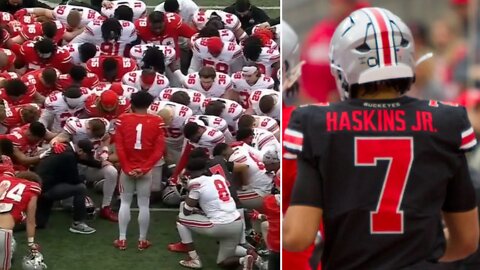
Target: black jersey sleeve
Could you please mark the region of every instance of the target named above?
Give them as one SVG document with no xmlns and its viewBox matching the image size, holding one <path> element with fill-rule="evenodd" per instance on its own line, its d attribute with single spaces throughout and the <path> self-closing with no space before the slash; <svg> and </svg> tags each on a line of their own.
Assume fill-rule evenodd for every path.
<svg viewBox="0 0 480 270">
<path fill-rule="evenodd" d="M 283 139 L 284 146 L 287 152 L 297 155 L 297 177 L 292 192 L 290 205 L 304 205 L 322 208 L 323 204 L 322 187 L 322 179 L 318 167 L 318 158 L 314 155 L 312 142 L 319 142 L 311 140 L 311 132 L 313 123 L 310 120 L 312 111 L 310 106 L 298 108 L 293 112 L 287 129 L 285 131 Z"/>
<path fill-rule="evenodd" d="M 442 210 L 446 212 L 463 212 L 471 210 L 476 207 L 476 197 L 475 192 L 470 175 L 466 158 L 462 153 L 461 156 L 461 164 L 457 172 L 452 179 L 450 179 L 447 185 L 446 195 Z"/>
</svg>

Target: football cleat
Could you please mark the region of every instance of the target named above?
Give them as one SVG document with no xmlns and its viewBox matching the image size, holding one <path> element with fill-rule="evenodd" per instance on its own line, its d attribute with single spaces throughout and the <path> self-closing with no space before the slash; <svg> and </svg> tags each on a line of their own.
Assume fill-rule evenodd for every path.
<svg viewBox="0 0 480 270">
<path fill-rule="evenodd" d="M 127 246 L 126 240 L 120 240 L 118 239 L 113 242 L 114 247 L 118 249 L 124 251 L 122 250 L 126 250 Z"/>
<path fill-rule="evenodd" d="M 178 243 L 173 243 L 168 245 L 168 250 L 172 252 L 187 253 L 189 251 L 186 244 L 180 243 L 182 242 L 176 242 Z"/>
<path fill-rule="evenodd" d="M 202 267 L 201 261 L 200 260 L 198 256 L 196 259 L 193 259 L 189 257 L 187 260 L 183 260 L 179 261 L 179 264 L 185 267 L 195 269 L 201 269 Z"/>
<path fill-rule="evenodd" d="M 101 209 L 99 214 L 101 218 L 114 222 L 118 222 L 118 214 L 113 211 L 110 206 L 106 206 Z"/>
<path fill-rule="evenodd" d="M 138 243 L 138 250 L 140 251 L 144 250 L 148 248 L 152 245 L 150 241 L 146 240 L 139 240 Z"/>
</svg>

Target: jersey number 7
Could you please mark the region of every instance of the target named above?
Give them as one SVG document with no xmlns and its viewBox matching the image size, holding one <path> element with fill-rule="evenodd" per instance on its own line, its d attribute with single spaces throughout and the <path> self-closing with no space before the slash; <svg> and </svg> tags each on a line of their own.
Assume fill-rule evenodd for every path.
<svg viewBox="0 0 480 270">
<path fill-rule="evenodd" d="M 370 213 L 370 230 L 371 234 L 402 234 L 404 231 L 404 219 L 403 212 L 400 208 L 413 160 L 413 138 L 409 137 L 355 137 L 355 166 L 377 166 L 377 160 L 385 160 L 389 162 L 388 167 L 379 198 L 376 210 Z"/>
</svg>

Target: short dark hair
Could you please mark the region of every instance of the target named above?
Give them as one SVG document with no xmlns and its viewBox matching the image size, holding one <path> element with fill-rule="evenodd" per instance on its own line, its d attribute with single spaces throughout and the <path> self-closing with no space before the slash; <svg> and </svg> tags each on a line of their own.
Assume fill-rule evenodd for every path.
<svg viewBox="0 0 480 270">
<path fill-rule="evenodd" d="M 210 101 L 205 107 L 205 115 L 209 115 L 220 116 L 225 108 L 225 103 L 219 100 L 212 100 L 214 101 Z"/>
<path fill-rule="evenodd" d="M 164 9 L 166 12 L 170 12 L 174 13 L 179 11 L 179 4 L 177 0 L 165 0 L 164 5 Z"/>
<path fill-rule="evenodd" d="M 105 124 L 101 119 L 95 118 L 90 120 L 89 119 L 89 124 L 92 135 L 96 138 L 100 138 L 104 136 L 106 132 L 106 128 Z"/>
<path fill-rule="evenodd" d="M 270 95 L 266 95 L 261 98 L 260 99 L 259 104 L 259 108 L 262 113 L 266 114 L 270 112 L 271 112 L 275 105 L 275 101 L 273 97 Z"/>
<path fill-rule="evenodd" d="M 43 36 L 48 38 L 53 39 L 57 33 L 57 28 L 56 24 L 52 21 L 47 21 L 42 23 L 42 28 Z"/>
<path fill-rule="evenodd" d="M 54 42 L 50 39 L 48 38 L 44 38 L 34 43 L 34 49 L 38 52 L 43 54 L 52 53 L 56 50 L 56 46 Z"/>
<path fill-rule="evenodd" d="M 217 16 L 212 16 L 207 22 L 205 25 L 205 27 L 212 27 L 218 30 L 225 29 L 225 24 L 222 20 L 221 17 Z"/>
<path fill-rule="evenodd" d="M 247 128 L 251 128 L 254 126 L 256 119 L 252 115 L 244 114 L 239 119 L 237 124 L 238 128 L 238 129 Z"/>
<path fill-rule="evenodd" d="M 198 38 L 216 37 L 220 37 L 220 33 L 219 33 L 218 29 L 211 25 L 206 25 L 205 27 L 201 29 L 198 33 Z"/>
<path fill-rule="evenodd" d="M 71 86 L 64 90 L 63 94 L 65 97 L 74 99 L 79 98 L 82 96 L 82 92 L 80 88 L 75 86 Z"/>
<path fill-rule="evenodd" d="M 215 79 L 216 77 L 216 72 L 214 68 L 210 66 L 204 66 L 199 70 L 198 74 L 200 78 L 208 78 Z"/>
<path fill-rule="evenodd" d="M 201 158 L 208 159 L 209 157 L 208 153 L 208 149 L 206 148 L 201 147 L 197 147 L 190 152 L 189 157 L 192 158 Z"/>
<path fill-rule="evenodd" d="M 32 135 L 39 138 L 44 138 L 47 130 L 46 129 L 44 125 L 40 122 L 37 121 L 32 123 L 29 126 L 29 130 Z"/>
<path fill-rule="evenodd" d="M 185 137 L 185 138 L 189 139 L 195 135 L 198 131 L 200 126 L 197 123 L 193 122 L 189 122 L 184 126 L 183 133 Z"/>
<path fill-rule="evenodd" d="M 203 158 L 192 158 L 191 156 L 188 160 L 186 167 L 187 170 L 190 171 L 200 171 L 205 170 L 205 169 L 207 166 L 207 160 Z"/>
<path fill-rule="evenodd" d="M 213 156 L 217 156 L 222 155 L 222 154 L 229 146 L 228 144 L 224 143 L 219 143 L 214 147 L 213 152 Z"/>
<path fill-rule="evenodd" d="M 78 47 L 79 51 L 80 60 L 84 63 L 86 62 L 90 59 L 96 56 L 97 52 L 97 48 L 95 44 L 89 43 L 88 42 L 82 44 Z"/>
<path fill-rule="evenodd" d="M 164 19 L 165 15 L 163 12 L 159 11 L 152 11 L 148 16 L 148 21 L 151 23 L 164 23 L 165 17 Z"/>
<path fill-rule="evenodd" d="M 174 93 L 173 93 L 170 98 L 169 100 L 172 102 L 173 102 L 187 106 L 190 104 L 190 97 L 186 92 L 182 91 L 178 91 Z"/>
<path fill-rule="evenodd" d="M 243 50 L 244 56 L 248 59 L 253 61 L 257 61 L 261 53 L 263 44 L 261 39 L 259 37 L 255 36 L 251 36 L 246 39 L 245 38 Z"/>
<path fill-rule="evenodd" d="M 84 66 L 76 65 L 70 69 L 69 74 L 73 81 L 77 82 L 81 82 L 87 75 L 87 71 Z"/>
<path fill-rule="evenodd" d="M 13 80 L 8 80 L 4 86 L 6 93 L 8 96 L 19 97 L 27 93 L 28 89 L 27 85 L 20 79 L 11 79 Z"/>
<path fill-rule="evenodd" d="M 236 134 L 236 139 L 237 141 L 241 141 L 252 136 L 254 136 L 254 132 L 253 129 L 247 128 L 241 128 L 243 129 L 239 129 Z"/>
<path fill-rule="evenodd" d="M 102 68 L 104 72 L 110 72 L 114 71 L 118 69 L 118 63 L 115 58 L 111 57 L 108 57 L 103 61 Z"/>
<path fill-rule="evenodd" d="M 249 0 L 237 0 L 235 4 L 235 11 L 240 12 L 244 12 L 249 10 L 251 6 L 251 4 Z"/>
<path fill-rule="evenodd" d="M 48 67 L 43 70 L 41 75 L 46 84 L 51 85 L 55 85 L 56 81 L 57 81 L 58 77 L 57 71 L 54 68 Z"/>
<path fill-rule="evenodd" d="M 154 46 L 150 46 L 146 50 L 142 59 L 143 64 L 142 69 L 148 68 L 152 68 L 157 72 L 163 74 L 165 73 L 165 57 L 163 53 L 159 48 Z"/>
<path fill-rule="evenodd" d="M 350 86 L 350 98 L 358 98 L 359 92 L 360 90 L 364 90 L 364 94 L 370 94 L 374 93 L 379 92 L 381 87 L 385 87 L 392 88 L 400 94 L 402 95 L 408 91 L 411 87 L 415 80 L 415 78 L 401 78 L 385 80 L 372 82 L 361 84 L 354 84 Z"/>
<path fill-rule="evenodd" d="M 131 104 L 134 109 L 146 109 L 153 103 L 154 99 L 154 97 L 147 92 L 145 91 L 139 91 L 137 92 L 132 94 L 131 97 Z"/>
<path fill-rule="evenodd" d="M 120 37 L 122 32 L 123 27 L 122 26 L 118 19 L 114 18 L 109 18 L 102 22 L 101 28 L 102 38 L 106 41 L 110 39 L 113 39 L 117 41 Z"/>
<path fill-rule="evenodd" d="M 121 5 L 117 7 L 114 12 L 114 18 L 121 20 L 132 22 L 134 14 L 132 8 L 127 5 Z"/>
<path fill-rule="evenodd" d="M 12 141 L 6 138 L 1 138 L 0 141 L 0 151 L 2 155 L 7 155 L 5 156 L 13 157 L 14 150 L 14 146 Z"/>
</svg>

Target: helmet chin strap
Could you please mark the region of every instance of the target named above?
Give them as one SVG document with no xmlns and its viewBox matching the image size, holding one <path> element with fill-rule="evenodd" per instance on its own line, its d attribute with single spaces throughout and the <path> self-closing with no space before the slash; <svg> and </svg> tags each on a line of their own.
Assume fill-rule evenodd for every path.
<svg viewBox="0 0 480 270">
<path fill-rule="evenodd" d="M 429 52 L 423 55 L 419 58 L 417 60 L 415 64 L 417 66 L 426 61 L 427 60 L 428 60 L 434 56 L 433 52 Z"/>
</svg>

